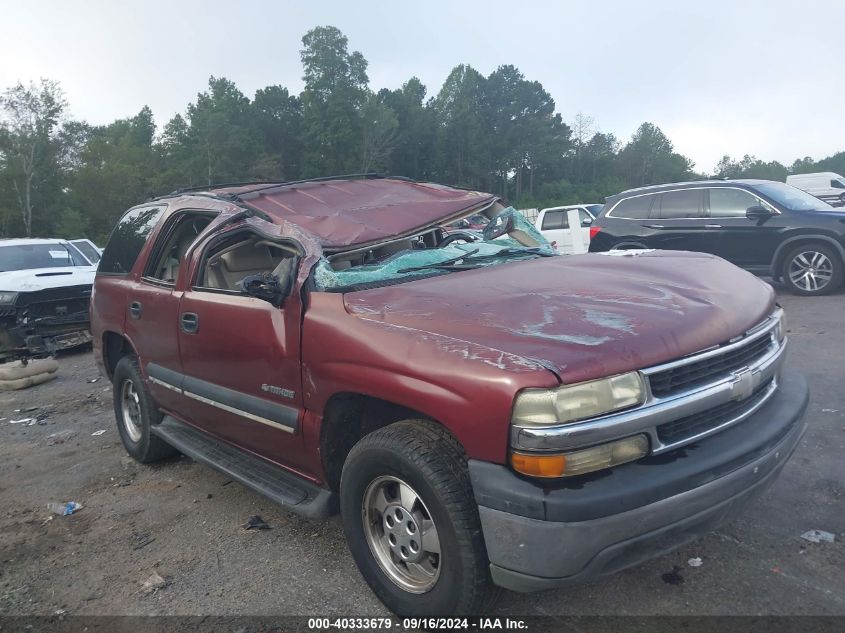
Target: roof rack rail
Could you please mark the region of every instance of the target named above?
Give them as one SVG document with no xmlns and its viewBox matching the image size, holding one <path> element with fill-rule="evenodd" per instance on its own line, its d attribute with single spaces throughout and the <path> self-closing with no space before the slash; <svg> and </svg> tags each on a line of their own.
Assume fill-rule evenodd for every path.
<svg viewBox="0 0 845 633">
<path fill-rule="evenodd" d="M 195 193 L 218 199 L 231 201 L 240 199 L 242 195 L 252 194 L 269 189 L 299 184 L 347 179 L 391 179 L 412 182 L 417 182 L 416 180 L 405 176 L 399 176 L 380 174 L 373 172 L 337 175 L 311 178 L 292 181 L 253 181 L 222 183 L 215 183 L 210 185 L 180 188 L 166 194 L 150 197 L 146 201 L 154 201 L 172 197 L 185 193 Z M 213 194 L 214 190 L 235 187 L 244 187 L 254 185 L 256 187 L 234 194 L 219 195 Z"/>
</svg>

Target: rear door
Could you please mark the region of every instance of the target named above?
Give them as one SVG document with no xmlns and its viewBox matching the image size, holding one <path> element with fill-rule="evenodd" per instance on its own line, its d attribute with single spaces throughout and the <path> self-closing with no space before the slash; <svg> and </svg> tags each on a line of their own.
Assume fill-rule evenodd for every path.
<svg viewBox="0 0 845 633">
<path fill-rule="evenodd" d="M 568 219 L 566 210 L 560 209 L 551 209 L 543 212 L 539 228 L 546 239 L 555 244 L 557 250 L 562 253 L 570 253 L 572 249 L 572 240 L 569 231 Z"/>
<path fill-rule="evenodd" d="M 662 249 L 680 250 L 713 253 L 718 252 L 719 234 L 719 226 L 708 222 L 704 212 L 704 197 L 702 188 L 690 188 L 660 193 L 655 203 L 657 211 L 652 211 L 652 220 L 644 225 L 654 231 L 650 238 L 650 246 Z"/>
<path fill-rule="evenodd" d="M 148 376 L 150 391 L 161 407 L 168 411 L 178 411 L 183 404 L 184 398 L 179 391 L 181 368 L 178 344 L 178 314 L 182 292 L 175 287 L 180 273 L 186 264 L 186 253 L 216 214 L 207 212 L 179 211 L 169 217 L 158 234 L 153 245 L 146 265 L 139 279 L 130 285 L 127 300 L 126 333 L 137 349 L 142 370 Z"/>
<path fill-rule="evenodd" d="M 238 286 L 239 280 L 253 274 L 274 271 L 278 266 L 278 253 L 291 260 L 281 276 L 288 288 L 293 288 L 298 262 L 295 244 L 277 242 L 276 246 L 247 229 L 239 229 L 222 236 L 214 236 L 198 248 L 198 257 L 193 269 L 192 280 L 181 299 L 178 318 L 179 326 L 178 337 L 186 402 L 184 410 L 189 421 L 210 433 L 246 450 L 280 463 L 299 465 L 306 471 L 308 462 L 302 449 L 301 419 L 303 415 L 300 356 L 300 329 L 302 305 L 299 293 L 291 290 L 280 307 L 246 294 Z M 252 239 L 256 246 L 238 247 L 241 239 Z M 224 258 L 237 251 L 238 257 Z"/>
</svg>

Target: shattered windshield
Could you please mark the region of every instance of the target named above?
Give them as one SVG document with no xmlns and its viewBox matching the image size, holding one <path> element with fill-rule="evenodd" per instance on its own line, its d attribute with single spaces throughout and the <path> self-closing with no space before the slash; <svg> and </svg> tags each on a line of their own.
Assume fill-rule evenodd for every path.
<svg viewBox="0 0 845 633">
<path fill-rule="evenodd" d="M 322 258 L 315 270 L 315 282 L 318 290 L 360 289 L 416 279 L 420 277 L 454 273 L 458 271 L 498 265 L 508 262 L 542 257 L 559 256 L 551 244 L 514 207 L 508 207 L 487 224 L 484 231 L 449 232 L 437 245 L 428 245 L 422 240 L 409 240 L 391 253 L 375 261 L 356 265 L 342 257 Z"/>
</svg>

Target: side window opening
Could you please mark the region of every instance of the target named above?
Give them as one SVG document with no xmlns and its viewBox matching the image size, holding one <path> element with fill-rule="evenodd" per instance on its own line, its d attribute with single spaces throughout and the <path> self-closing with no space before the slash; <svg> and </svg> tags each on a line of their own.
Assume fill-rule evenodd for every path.
<svg viewBox="0 0 845 633">
<path fill-rule="evenodd" d="M 121 219 L 113 230 L 102 256 L 99 267 L 99 272 L 113 274 L 128 274 L 134 265 L 151 231 L 155 227 L 166 207 L 143 207 L 128 211 Z"/>
<path fill-rule="evenodd" d="M 627 219 L 649 219 L 653 202 L 658 196 L 658 194 L 646 194 L 631 197 L 620 201 L 610 212 L 612 217 Z"/>
<path fill-rule="evenodd" d="M 542 224 L 542 230 L 556 230 L 569 228 L 567 212 L 563 210 L 557 210 L 555 211 L 548 211 L 544 216 Z"/>
<path fill-rule="evenodd" d="M 837 179 L 832 179 L 830 185 L 833 188 L 841 189 L 845 189 L 845 181 Z"/>
<path fill-rule="evenodd" d="M 169 283 L 175 283 L 180 268 L 184 263 L 185 257 L 190 247 L 212 220 L 214 216 L 207 213 L 184 213 L 173 219 L 173 223 L 169 230 L 165 230 L 159 238 L 161 245 L 157 244 L 153 257 L 145 272 L 145 277 L 159 280 Z"/>
<path fill-rule="evenodd" d="M 698 218 L 702 217 L 702 192 L 699 188 L 665 192 L 661 194 L 660 215 L 660 219 L 681 219 Z"/>
<path fill-rule="evenodd" d="M 205 255 L 196 284 L 196 289 L 234 292 L 244 295 L 243 281 L 256 275 L 268 275 L 276 277 L 285 294 L 289 293 L 293 283 L 298 261 L 298 254 L 292 246 L 268 240 L 256 235 L 246 235 L 242 234 L 213 247 Z"/>
</svg>

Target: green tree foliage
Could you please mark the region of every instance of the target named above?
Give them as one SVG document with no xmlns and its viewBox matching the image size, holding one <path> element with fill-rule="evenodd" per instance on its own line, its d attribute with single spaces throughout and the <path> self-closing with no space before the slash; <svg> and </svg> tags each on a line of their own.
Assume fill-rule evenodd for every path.
<svg viewBox="0 0 845 633">
<path fill-rule="evenodd" d="M 102 244 L 122 211 L 150 197 L 182 188 L 224 182 L 258 180 L 294 180 L 310 177 L 374 171 L 491 191 L 524 208 L 600 201 L 626 188 L 695 178 L 692 161 L 676 152 L 669 138 L 654 123 L 642 123 L 627 143 L 598 129 L 594 120 L 579 112 L 571 126 L 564 122 L 553 99 L 538 81 L 529 80 L 514 65 L 501 65 L 486 77 L 469 65 L 456 65 L 433 97 L 419 79 L 411 76 L 400 88 L 372 91 L 367 74 L 367 63 L 361 53 L 349 50 L 348 39 L 334 26 L 318 26 L 302 38 L 303 90 L 298 96 L 279 84 L 258 89 L 251 99 L 227 78 L 211 76 L 206 90 L 158 129 L 147 106 L 134 116 L 98 126 L 67 119 L 62 91 L 55 81 L 13 86 L 0 96 L 0 235 L 89 236 Z M 789 166 L 745 156 L 738 162 L 726 155 L 717 166 L 715 176 L 784 180 L 787 174 L 826 171 L 845 173 L 845 151 L 817 161 L 806 156 Z"/>
<path fill-rule="evenodd" d="M 3 119 L 0 123 L 0 166 L 6 198 L 14 200 L 11 204 L 7 201 L 3 206 L 2 224 L 4 229 L 30 236 L 46 229 L 54 219 L 63 179 L 61 167 L 62 151 L 61 137 L 62 119 L 66 104 L 63 93 L 56 81 L 42 79 L 39 84 L 31 83 L 27 85 L 20 83 L 7 90 L 0 98 Z M 16 207 L 18 212 L 14 218 L 11 210 Z"/>
<path fill-rule="evenodd" d="M 302 38 L 301 60 L 304 68 L 305 88 L 301 95 L 303 139 L 305 146 L 303 153 L 303 176 L 315 176 L 356 172 L 362 157 L 361 146 L 364 137 L 362 111 L 369 98 L 367 63 L 359 51 L 348 53 L 348 40 L 336 27 L 326 26 L 313 29 Z"/>
</svg>

